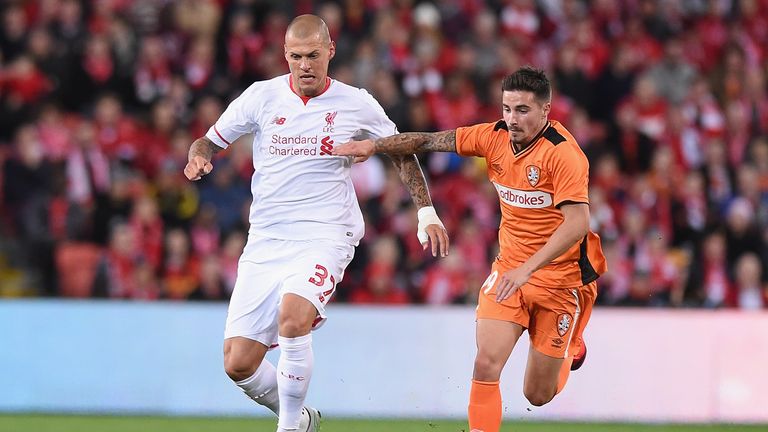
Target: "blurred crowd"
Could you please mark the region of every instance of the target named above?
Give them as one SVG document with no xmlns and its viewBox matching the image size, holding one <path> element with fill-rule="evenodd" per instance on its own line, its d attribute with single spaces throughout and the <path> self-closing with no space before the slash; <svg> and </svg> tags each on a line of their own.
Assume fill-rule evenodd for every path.
<svg viewBox="0 0 768 432">
<path fill-rule="evenodd" d="M 189 145 L 213 124 L 227 104 L 252 82 L 288 72 L 282 51 L 284 29 L 295 14 L 316 13 L 324 18 L 338 47 L 330 76 L 371 91 L 401 131 L 435 131 L 500 119 L 500 78 L 527 63 L 547 70 L 555 89 L 551 116 L 571 130 L 590 159 L 592 229 L 601 235 L 610 269 L 600 280 L 599 303 L 607 305 L 768 309 L 768 0 L 439 0 L 347 0 L 332 2 L 254 0 L 9 0 L 2 2 L 0 33 L 0 296 L 53 296 L 146 299 L 227 299 L 234 284 L 238 258 L 246 240 L 252 166 L 249 136 L 242 138 L 214 161 L 214 173 L 195 184 L 182 177 Z M 366 234 L 338 290 L 335 301 L 386 304 L 424 303 L 431 304 L 473 303 L 497 252 L 498 198 L 486 178 L 483 161 L 444 153 L 421 156 L 436 206 L 453 240 L 449 258 L 434 260 L 417 241 L 415 209 L 386 157 L 354 166 L 353 177 L 367 224 Z"/>
</svg>

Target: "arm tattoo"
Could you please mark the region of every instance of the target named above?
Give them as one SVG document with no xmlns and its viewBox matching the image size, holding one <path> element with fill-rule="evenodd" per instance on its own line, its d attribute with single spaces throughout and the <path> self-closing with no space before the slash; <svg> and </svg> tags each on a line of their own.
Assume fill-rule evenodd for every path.
<svg viewBox="0 0 768 432">
<path fill-rule="evenodd" d="M 432 203 L 426 181 L 417 158 L 413 155 L 389 155 L 398 171 L 399 177 L 408 190 L 417 208 L 420 208 L 433 205 Z"/>
<path fill-rule="evenodd" d="M 194 141 L 191 146 L 189 151 L 188 158 L 190 160 L 196 156 L 200 156 L 210 162 L 215 153 L 219 152 L 222 148 L 212 142 L 212 141 L 205 137 L 201 137 Z"/>
<path fill-rule="evenodd" d="M 456 152 L 456 130 L 448 130 L 434 133 L 412 132 L 395 135 L 388 137 L 374 140 L 376 153 L 384 153 L 405 155 L 409 154 L 425 152 Z"/>
</svg>

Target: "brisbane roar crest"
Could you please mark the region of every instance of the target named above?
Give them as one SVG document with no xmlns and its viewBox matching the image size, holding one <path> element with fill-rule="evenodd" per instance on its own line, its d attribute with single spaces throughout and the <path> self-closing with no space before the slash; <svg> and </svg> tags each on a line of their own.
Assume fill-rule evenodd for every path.
<svg viewBox="0 0 768 432">
<path fill-rule="evenodd" d="M 527 180 L 532 187 L 534 187 L 538 184 L 540 177 L 540 168 L 534 165 L 527 165 L 526 170 Z"/>
<path fill-rule="evenodd" d="M 570 328 L 572 321 L 572 317 L 568 314 L 560 314 L 557 319 L 557 328 L 558 334 L 562 337 L 567 333 Z"/>
</svg>

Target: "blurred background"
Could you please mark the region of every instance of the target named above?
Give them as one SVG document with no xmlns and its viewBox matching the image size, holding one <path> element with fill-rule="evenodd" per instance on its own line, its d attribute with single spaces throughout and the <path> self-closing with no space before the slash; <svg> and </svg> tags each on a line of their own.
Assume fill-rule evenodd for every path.
<svg viewBox="0 0 768 432">
<path fill-rule="evenodd" d="M 330 76 L 373 93 L 400 131 L 435 131 L 500 119 L 500 78 L 527 63 L 546 70 L 555 87 L 551 118 L 566 124 L 590 159 L 592 229 L 601 235 L 610 270 L 599 281 L 598 320 L 610 315 L 617 323 L 642 311 L 614 307 L 666 308 L 663 316 L 696 317 L 731 328 L 737 320 L 765 341 L 766 313 L 768 302 L 768 0 L 447 0 L 430 2 L 410 0 L 279 1 L 257 0 L 4 0 L 0 10 L 0 297 L 48 299 L 1 301 L 6 320 L 30 318 L 11 307 L 52 306 L 51 314 L 73 304 L 50 298 L 110 298 L 110 308 L 138 299 L 142 310 L 155 300 L 176 311 L 189 301 L 204 300 L 219 313 L 210 322 L 223 327 L 223 312 L 235 280 L 238 257 L 245 243 L 252 171 L 250 137 L 244 137 L 216 158 L 214 172 L 195 184 L 182 177 L 189 145 L 212 125 L 228 103 L 252 82 L 287 73 L 282 47 L 285 27 L 296 14 L 315 13 L 324 18 L 338 47 Z M 353 178 L 366 223 L 366 235 L 336 293 L 335 304 L 396 305 L 428 315 L 457 310 L 410 305 L 464 305 L 469 314 L 497 251 L 498 197 L 485 176 L 484 161 L 434 153 L 421 157 L 436 207 L 452 238 L 451 256 L 438 261 L 423 253 L 417 240 L 415 209 L 388 160 L 375 158 L 353 168 Z M 354 306 L 339 308 L 354 315 Z"/>
</svg>

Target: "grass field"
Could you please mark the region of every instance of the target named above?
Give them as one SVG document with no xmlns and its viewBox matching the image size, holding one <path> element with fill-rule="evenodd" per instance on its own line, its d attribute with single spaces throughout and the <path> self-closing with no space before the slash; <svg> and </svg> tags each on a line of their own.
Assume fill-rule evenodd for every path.
<svg viewBox="0 0 768 432">
<path fill-rule="evenodd" d="M 140 417 L 136 416 L 72 416 L 50 415 L 0 415 L 0 432 L 274 432 L 276 423 L 272 420 L 243 418 Z M 502 427 L 502 431 L 529 432 L 690 432 L 698 431 L 709 432 L 755 432 L 768 430 L 768 425 L 652 425 L 593 423 L 508 423 Z M 321 427 L 322 432 L 466 432 L 466 423 L 458 421 L 400 420 L 356 420 L 331 418 L 324 421 Z"/>
</svg>

